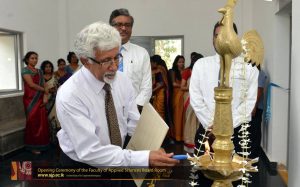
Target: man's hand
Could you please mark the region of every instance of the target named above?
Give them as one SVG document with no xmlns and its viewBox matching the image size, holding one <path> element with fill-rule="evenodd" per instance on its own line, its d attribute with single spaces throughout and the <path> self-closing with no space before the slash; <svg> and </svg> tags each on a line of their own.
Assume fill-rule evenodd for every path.
<svg viewBox="0 0 300 187">
<path fill-rule="evenodd" d="M 215 138 L 212 132 L 213 129 L 213 125 L 212 125 L 208 127 L 206 136 L 209 138 L 212 138 L 210 137 Z"/>
<path fill-rule="evenodd" d="M 149 160 L 149 165 L 153 167 L 158 166 L 174 166 L 180 163 L 181 162 L 175 159 L 171 158 L 174 154 L 172 153 L 165 153 L 161 150 L 157 150 L 159 151 L 150 151 Z"/>
<path fill-rule="evenodd" d="M 211 127 L 208 127 L 206 136 L 209 138 L 205 139 L 208 141 L 211 148 L 212 151 L 212 145 L 215 139 L 215 137 L 212 131 L 213 131 L 213 125 L 209 126 Z"/>
<path fill-rule="evenodd" d="M 48 102 L 48 94 L 44 94 L 43 97 L 43 102 L 40 106 L 40 107 L 44 107 Z"/>
</svg>

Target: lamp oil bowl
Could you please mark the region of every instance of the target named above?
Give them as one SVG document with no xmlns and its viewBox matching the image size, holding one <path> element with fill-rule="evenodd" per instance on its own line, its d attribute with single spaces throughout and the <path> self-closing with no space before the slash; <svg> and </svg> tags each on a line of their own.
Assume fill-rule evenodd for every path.
<svg viewBox="0 0 300 187">
<path fill-rule="evenodd" d="M 244 158 L 239 156 L 236 154 L 233 155 L 229 170 L 225 167 L 223 168 L 219 166 L 215 166 L 214 163 L 214 157 L 208 154 L 206 154 L 199 157 L 190 157 L 189 160 L 194 163 L 194 165 L 195 169 L 200 170 L 201 170 L 204 175 L 208 178 L 214 181 L 212 187 L 232 187 L 232 181 L 240 180 L 243 176 L 244 172 L 258 172 L 257 167 L 253 167 L 252 164 L 258 162 L 258 159 L 252 159 L 254 160 L 249 159 L 245 160 Z"/>
</svg>

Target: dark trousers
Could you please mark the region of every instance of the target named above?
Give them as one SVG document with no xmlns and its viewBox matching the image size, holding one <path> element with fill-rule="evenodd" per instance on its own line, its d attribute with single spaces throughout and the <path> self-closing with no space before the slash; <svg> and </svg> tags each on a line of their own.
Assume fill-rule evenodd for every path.
<svg viewBox="0 0 300 187">
<path fill-rule="evenodd" d="M 136 186 L 133 180 L 123 180 L 125 181 L 117 180 L 87 180 L 81 179 L 83 180 L 65 180 L 57 181 L 58 186 L 61 187 L 95 187 L 93 186 L 102 187 L 136 187 Z M 75 161 L 70 158 L 62 151 L 61 150 L 60 159 L 60 165 L 61 167 L 84 168 L 93 168 L 93 167 L 83 163 Z M 129 178 L 131 178 L 131 177 L 130 173 L 126 173 L 128 174 L 124 174 Z"/>
<path fill-rule="evenodd" d="M 249 130 L 250 134 L 250 138 L 252 142 L 251 147 L 251 153 L 250 158 L 255 158 L 260 156 L 261 146 L 260 147 L 262 134 L 261 131 L 261 126 L 263 110 L 257 108 L 256 111 L 255 116 L 252 116 L 252 119 L 250 123 L 250 128 Z"/>
</svg>

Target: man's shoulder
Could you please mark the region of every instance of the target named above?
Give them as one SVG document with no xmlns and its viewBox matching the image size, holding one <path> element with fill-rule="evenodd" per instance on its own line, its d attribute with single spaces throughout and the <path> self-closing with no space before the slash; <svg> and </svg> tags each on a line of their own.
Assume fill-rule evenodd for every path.
<svg viewBox="0 0 300 187">
<path fill-rule="evenodd" d="M 206 60 L 210 60 L 219 61 L 220 57 L 218 54 L 214 54 L 216 55 L 213 55 L 201 58 L 200 61 L 201 59 Z"/>
<path fill-rule="evenodd" d="M 212 63 L 217 63 L 218 61 L 218 56 L 216 55 L 212 56 L 208 56 L 203 58 L 198 59 L 195 64 L 194 67 L 194 68 L 197 67 L 202 67 L 207 65 L 212 66 Z"/>
<path fill-rule="evenodd" d="M 72 75 L 64 84 L 59 87 L 57 94 L 56 99 L 59 100 L 66 102 L 71 102 L 72 98 L 74 98 L 74 96 L 78 96 L 82 90 L 84 86 L 84 84 L 82 84 L 82 80 L 81 82 L 78 77 L 79 77 L 79 73 L 75 73 L 77 74 Z"/>
<path fill-rule="evenodd" d="M 143 47 L 133 43 L 129 42 L 128 44 L 131 50 L 137 51 L 141 52 L 146 53 L 148 54 L 147 50 Z"/>
</svg>

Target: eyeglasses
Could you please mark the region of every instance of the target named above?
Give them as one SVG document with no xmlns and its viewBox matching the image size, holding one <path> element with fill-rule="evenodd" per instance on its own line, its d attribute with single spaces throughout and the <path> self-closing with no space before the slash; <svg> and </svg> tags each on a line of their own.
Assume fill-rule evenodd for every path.
<svg viewBox="0 0 300 187">
<path fill-rule="evenodd" d="M 112 66 L 114 62 L 117 66 L 119 63 L 120 59 L 124 58 L 123 57 L 122 54 L 118 53 L 120 54 L 118 54 L 113 58 L 109 58 L 99 61 L 98 61 L 95 59 L 91 57 L 88 57 L 89 59 L 96 63 L 101 65 L 102 64 L 110 66 Z"/>
<path fill-rule="evenodd" d="M 120 28 L 125 27 L 127 29 L 128 28 L 132 28 L 132 23 L 112 23 L 112 26 L 115 27 Z"/>
</svg>

